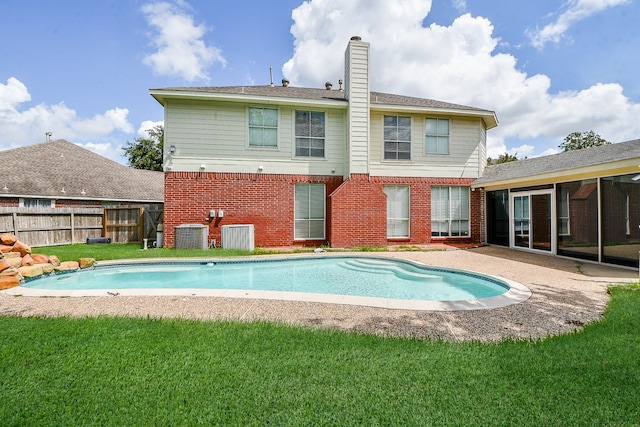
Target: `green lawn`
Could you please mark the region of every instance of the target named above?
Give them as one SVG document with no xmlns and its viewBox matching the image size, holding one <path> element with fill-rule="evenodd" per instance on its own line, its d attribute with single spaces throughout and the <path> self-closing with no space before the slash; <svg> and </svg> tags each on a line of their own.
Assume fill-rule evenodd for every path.
<svg viewBox="0 0 640 427">
<path fill-rule="evenodd" d="M 224 257 L 274 253 L 271 251 L 258 248 L 252 252 L 240 250 L 225 250 L 221 249 L 191 250 L 183 249 L 177 250 L 173 248 L 152 248 L 144 251 L 141 244 L 75 244 L 71 245 L 32 248 L 32 252 L 35 253 L 58 256 L 63 261 L 75 261 L 82 257 L 94 258 L 99 261 L 106 260 L 122 259 L 145 258 L 164 258 L 187 257 Z M 311 252 L 312 248 L 307 250 Z"/>
<path fill-rule="evenodd" d="M 312 330 L 273 324 L 115 318 L 36 318 L 0 317 L 0 418 L 2 426 L 71 425 L 235 425 L 239 426 L 406 425 L 638 425 L 640 421 L 640 288 L 636 285 L 612 288 L 612 299 L 603 320 L 587 326 L 582 332 L 535 341 L 512 341 L 496 344 L 432 342 L 417 340 L 384 338 L 322 330 Z"/>
</svg>

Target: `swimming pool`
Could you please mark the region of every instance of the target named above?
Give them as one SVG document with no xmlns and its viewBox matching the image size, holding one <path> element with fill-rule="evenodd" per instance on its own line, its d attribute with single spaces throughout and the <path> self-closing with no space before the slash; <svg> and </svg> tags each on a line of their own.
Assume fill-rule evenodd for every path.
<svg viewBox="0 0 640 427">
<path fill-rule="evenodd" d="M 195 261 L 189 260 L 119 262 L 98 263 L 95 268 L 74 273 L 43 277 L 23 284 L 22 289 L 53 295 L 104 295 L 107 290 L 110 294 L 203 295 L 294 300 L 365 305 L 394 308 L 450 309 L 488 308 L 512 304 L 528 298 L 528 288 L 499 278 L 466 271 L 431 267 L 410 261 L 377 257 L 351 256 L 315 256 L 303 257 Z"/>
</svg>

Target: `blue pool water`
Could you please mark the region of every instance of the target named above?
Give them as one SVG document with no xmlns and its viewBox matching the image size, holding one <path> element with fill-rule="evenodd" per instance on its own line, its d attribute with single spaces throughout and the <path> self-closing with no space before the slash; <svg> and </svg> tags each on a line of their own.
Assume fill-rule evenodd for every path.
<svg viewBox="0 0 640 427">
<path fill-rule="evenodd" d="M 44 277 L 24 283 L 23 287 L 48 290 L 133 289 L 162 288 L 260 290 L 330 294 L 411 300 L 458 301 L 488 298 L 504 294 L 510 289 L 508 285 L 496 279 L 469 272 L 426 267 L 403 261 L 379 258 L 351 257 L 320 257 L 310 258 L 229 261 L 225 260 L 202 262 L 163 262 L 128 264 L 99 267 L 74 273 Z"/>
</svg>

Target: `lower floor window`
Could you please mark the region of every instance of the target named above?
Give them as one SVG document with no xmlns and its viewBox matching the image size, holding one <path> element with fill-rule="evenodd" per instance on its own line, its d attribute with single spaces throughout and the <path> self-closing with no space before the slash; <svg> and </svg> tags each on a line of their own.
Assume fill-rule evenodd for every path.
<svg viewBox="0 0 640 427">
<path fill-rule="evenodd" d="M 295 184 L 294 229 L 294 239 L 316 239 L 321 240 L 325 239 L 325 184 L 303 184 Z"/>
<path fill-rule="evenodd" d="M 55 201 L 51 199 L 19 199 L 19 206 L 27 208 L 51 208 L 55 207 Z"/>
<path fill-rule="evenodd" d="M 410 187 L 406 185 L 395 185 L 391 186 L 384 186 L 383 190 L 387 196 L 387 238 L 394 238 L 409 237 L 409 214 L 410 198 L 409 200 Z"/>
<path fill-rule="evenodd" d="M 433 186 L 431 193 L 431 228 L 433 237 L 465 237 L 469 236 L 469 222 L 470 212 L 469 191 L 469 187 L 447 187 Z"/>
</svg>

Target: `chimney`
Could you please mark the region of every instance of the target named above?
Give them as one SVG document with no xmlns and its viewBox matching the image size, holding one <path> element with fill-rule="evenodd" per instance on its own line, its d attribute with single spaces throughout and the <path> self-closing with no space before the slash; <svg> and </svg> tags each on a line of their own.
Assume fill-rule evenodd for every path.
<svg viewBox="0 0 640 427">
<path fill-rule="evenodd" d="M 344 96 L 348 103 L 348 147 L 349 157 L 346 177 L 352 174 L 369 174 L 369 137 L 370 105 L 370 73 L 369 69 L 370 59 L 370 43 L 363 42 L 359 36 L 353 36 L 349 42 L 345 54 Z"/>
</svg>

